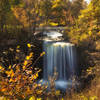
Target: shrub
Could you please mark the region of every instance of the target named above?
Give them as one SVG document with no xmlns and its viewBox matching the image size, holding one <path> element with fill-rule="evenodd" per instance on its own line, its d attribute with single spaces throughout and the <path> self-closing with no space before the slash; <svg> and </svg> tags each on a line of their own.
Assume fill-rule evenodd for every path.
<svg viewBox="0 0 100 100">
<path fill-rule="evenodd" d="M 45 54 L 44 52 L 40 54 L 40 55 L 35 62 L 32 62 L 33 56 L 33 52 L 29 52 L 28 54 L 23 61 L 16 64 L 10 65 L 9 64 L 8 68 L 4 67 L 5 66 L 0 65 L 0 95 L 4 96 L 10 99 L 11 100 L 16 100 L 14 99 L 23 100 L 30 97 L 31 96 L 42 95 L 44 91 L 46 88 L 45 84 L 44 86 L 43 84 L 42 87 L 40 83 L 37 84 L 38 73 L 42 70 L 41 69 L 35 68 L 34 69 L 34 65 L 38 59 L 44 55 Z M 29 45 L 28 43 L 27 45 L 30 50 L 31 46 L 30 43 Z M 21 52 L 19 51 L 18 50 L 17 48 L 17 51 L 18 52 Z"/>
</svg>

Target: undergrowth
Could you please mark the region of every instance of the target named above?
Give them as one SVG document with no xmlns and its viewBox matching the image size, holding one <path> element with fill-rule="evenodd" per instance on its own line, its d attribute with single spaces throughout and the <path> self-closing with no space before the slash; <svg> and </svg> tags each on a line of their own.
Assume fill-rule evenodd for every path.
<svg viewBox="0 0 100 100">
<path fill-rule="evenodd" d="M 34 54 L 31 50 L 31 44 L 27 44 L 27 46 L 29 49 L 27 56 L 23 57 L 24 59 L 20 61 L 21 57 L 20 59 L 21 56 L 20 46 L 17 46 L 16 51 L 17 55 L 15 59 L 20 60 L 16 62 L 18 63 L 11 64 L 8 66 L 4 66 L 4 62 L 2 63 L 3 58 L 1 58 L 0 67 L 0 100 L 100 100 L 100 94 L 99 96 L 100 88 L 100 68 L 99 66 L 91 67 L 86 70 L 85 75 L 81 76 L 83 79 L 83 77 L 86 78 L 91 75 L 92 75 L 96 76 L 94 78 L 88 86 L 89 87 L 82 89 L 84 90 L 78 91 L 80 92 L 75 91 L 74 86 L 69 90 L 67 89 L 65 93 L 62 93 L 62 91 L 58 90 L 55 89 L 55 80 L 57 79 L 57 75 L 56 70 L 53 77 L 49 77 L 50 86 L 50 91 L 47 91 L 48 84 L 41 85 L 42 79 L 38 84 L 37 82 L 39 74 L 41 71 L 41 69 L 37 68 L 35 68 L 35 65 L 40 58 L 44 55 L 45 55 L 45 52 L 42 52 L 38 58 L 33 63 Z M 13 53 L 13 49 L 9 49 L 12 51 Z M 81 87 L 77 89 L 81 89 Z M 75 82 L 74 80 L 73 83 Z M 20 55 L 18 55 L 19 53 Z"/>
</svg>

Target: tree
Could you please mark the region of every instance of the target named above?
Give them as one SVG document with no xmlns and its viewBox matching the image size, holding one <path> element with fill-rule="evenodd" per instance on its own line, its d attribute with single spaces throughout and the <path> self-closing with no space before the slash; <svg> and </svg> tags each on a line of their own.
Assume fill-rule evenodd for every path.
<svg viewBox="0 0 100 100">
<path fill-rule="evenodd" d="M 48 25 L 50 20 L 52 16 L 52 0 L 44 0 L 40 2 L 40 14 L 41 18 L 45 21 L 41 21 L 45 24 L 43 25 Z"/>
<path fill-rule="evenodd" d="M 94 33 L 94 35 L 99 32 L 100 25 L 99 20 L 100 22 L 100 11 L 99 13 L 100 9 L 100 0 L 92 0 L 87 9 L 83 10 L 82 12 L 81 10 L 81 15 L 79 17 L 79 21 L 81 25 L 82 23 L 86 25 L 84 26 L 87 26 L 88 34 L 92 33 L 91 34 L 93 35 Z"/>
<path fill-rule="evenodd" d="M 81 10 L 85 7 L 83 6 L 84 4 L 84 0 L 73 0 L 72 3 L 72 9 L 71 7 L 72 11 L 72 17 L 73 15 L 76 19 L 80 14 L 80 10 Z"/>
<path fill-rule="evenodd" d="M 75 40 L 75 37 L 78 42 L 79 43 L 87 41 L 87 42 L 95 41 L 100 38 L 100 22 L 99 24 L 100 20 L 100 11 L 99 13 L 100 9 L 100 0 L 92 0 L 89 5 L 85 9 L 81 10 L 80 15 L 79 15 L 77 20 L 76 21 L 75 25 L 72 27 L 71 28 L 70 34 L 72 34 L 71 38 L 72 37 L 74 37 L 74 38 Z M 91 41 L 90 40 L 91 38 Z"/>
<path fill-rule="evenodd" d="M 69 4 L 71 4 L 69 0 L 55 0 L 57 1 L 53 1 L 53 7 L 52 5 L 53 11 L 53 15 L 54 19 L 53 20 L 57 23 L 59 24 L 57 25 L 67 25 L 69 23 L 68 19 L 69 21 L 69 17 L 68 13 L 70 10 L 71 5 Z"/>
<path fill-rule="evenodd" d="M 10 7 L 9 0 L 0 0 L 0 26 L 1 30 L 0 31 L 3 32 L 3 28 L 6 23 L 7 18 L 6 17 L 9 11 L 10 11 Z"/>
<path fill-rule="evenodd" d="M 39 0 L 27 0 L 22 2 L 22 6 L 19 5 L 15 7 L 13 7 L 13 10 L 12 8 L 14 14 L 19 21 L 23 24 L 23 27 L 25 27 L 29 33 L 30 34 L 34 33 L 35 32 L 35 28 L 37 24 L 37 23 L 39 20 Z"/>
</svg>

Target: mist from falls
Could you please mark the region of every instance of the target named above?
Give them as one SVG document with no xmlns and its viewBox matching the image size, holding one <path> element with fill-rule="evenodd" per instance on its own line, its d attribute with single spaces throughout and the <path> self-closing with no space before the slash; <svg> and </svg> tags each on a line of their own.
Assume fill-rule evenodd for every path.
<svg viewBox="0 0 100 100">
<path fill-rule="evenodd" d="M 43 75 L 43 79 L 44 81 L 48 81 L 49 79 L 47 78 L 51 76 L 52 77 L 53 77 L 55 72 L 55 68 L 56 70 L 56 71 L 58 74 L 57 79 L 55 83 L 57 88 L 67 88 L 69 83 L 70 85 L 71 83 L 71 82 L 70 78 L 75 75 L 76 71 L 75 70 L 77 65 L 76 61 L 77 63 L 76 58 L 76 50 L 74 44 L 69 43 L 65 42 L 57 41 L 52 41 L 51 39 L 51 41 L 47 39 L 48 40 L 44 40 L 43 45 L 43 52 L 44 50 L 46 54 L 45 54 L 44 58 Z M 54 35 L 57 39 L 57 35 L 55 35 L 52 33 L 53 35 L 53 37 L 54 39 Z M 50 34 L 49 35 L 50 37 Z M 51 36 L 52 38 L 52 35 Z"/>
</svg>

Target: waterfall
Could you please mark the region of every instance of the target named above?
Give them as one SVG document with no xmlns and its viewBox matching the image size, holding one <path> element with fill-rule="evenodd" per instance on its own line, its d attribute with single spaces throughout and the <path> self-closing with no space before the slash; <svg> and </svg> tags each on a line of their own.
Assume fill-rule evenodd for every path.
<svg viewBox="0 0 100 100">
<path fill-rule="evenodd" d="M 56 85 L 59 89 L 59 87 L 62 88 L 66 88 L 69 81 L 71 77 L 71 76 L 75 75 L 76 70 L 75 72 L 75 70 L 77 65 L 76 60 L 76 52 L 74 44 L 69 43 L 65 42 L 53 41 L 48 41 L 44 40 L 43 45 L 43 51 L 45 51 L 45 53 L 46 53 L 44 57 L 43 72 L 43 80 L 48 81 L 48 77 L 51 76 L 51 78 L 54 74 L 54 70 L 56 67 L 56 71 L 58 74 L 56 82 Z"/>
</svg>

